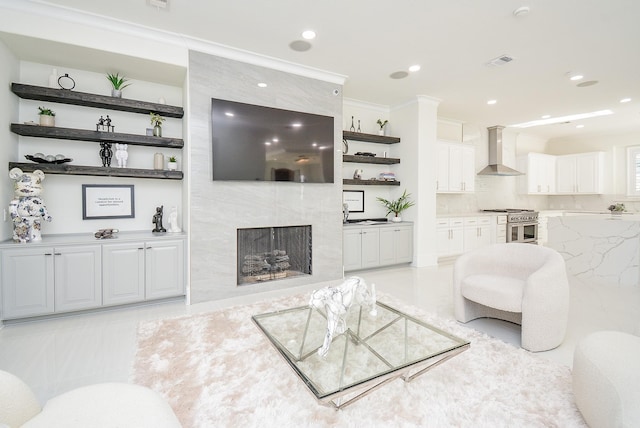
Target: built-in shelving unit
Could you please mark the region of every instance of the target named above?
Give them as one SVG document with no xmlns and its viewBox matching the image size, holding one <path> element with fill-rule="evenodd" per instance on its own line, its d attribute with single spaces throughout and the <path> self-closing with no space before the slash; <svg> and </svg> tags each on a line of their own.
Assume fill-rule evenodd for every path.
<svg viewBox="0 0 640 428">
<path fill-rule="evenodd" d="M 40 170 L 49 174 L 73 175 L 96 176 L 121 177 L 164 179 L 183 180 L 183 173 L 180 171 L 157 170 L 126 168 L 93 166 L 87 166 L 64 164 L 32 163 L 9 162 L 9 169 L 17 167 L 26 172 L 32 172 L 36 170 Z"/>
<path fill-rule="evenodd" d="M 389 144 L 395 144 L 400 143 L 400 138 L 381 135 L 363 133 L 359 132 L 343 131 L 343 139 L 370 143 Z M 343 162 L 354 163 L 360 163 L 384 165 L 400 164 L 400 159 L 396 158 L 391 158 L 371 156 L 351 155 L 345 154 L 343 157 Z M 343 185 L 371 185 L 394 186 L 399 186 L 401 182 L 397 181 L 350 179 L 343 179 Z"/>
<path fill-rule="evenodd" d="M 16 83 L 12 83 L 11 89 L 19 98 L 74 105 L 85 107 L 102 108 L 140 114 L 148 114 L 153 112 L 165 117 L 181 118 L 185 115 L 182 107 L 80 92 L 70 90 L 50 88 Z M 90 130 L 32 125 L 13 123 L 10 131 L 22 136 L 66 140 L 106 143 L 121 143 L 142 146 L 181 149 L 185 146 L 182 139 Z M 129 168 L 74 165 L 69 164 L 9 162 L 9 169 L 17 167 L 26 172 L 32 172 L 37 169 L 50 174 L 123 177 L 183 180 L 183 173 L 179 171 L 156 170 Z"/>
<path fill-rule="evenodd" d="M 133 145 L 180 149 L 184 147 L 183 139 L 158 137 L 142 135 L 88 130 L 69 128 L 19 124 L 13 123 L 10 130 L 18 135 L 45 138 L 94 142 L 124 143 Z"/>
<path fill-rule="evenodd" d="M 16 83 L 12 83 L 12 91 L 21 98 L 82 106 L 86 107 L 103 108 L 134 113 L 147 114 L 154 112 L 166 117 L 181 118 L 185 115 L 182 107 L 123 98 L 118 98 L 109 96 L 87 93 L 70 90 L 50 88 Z"/>
</svg>

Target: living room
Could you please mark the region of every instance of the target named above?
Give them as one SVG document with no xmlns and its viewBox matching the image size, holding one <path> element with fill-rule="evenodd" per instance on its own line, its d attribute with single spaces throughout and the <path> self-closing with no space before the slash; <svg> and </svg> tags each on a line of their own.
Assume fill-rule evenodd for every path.
<svg viewBox="0 0 640 428">
<path fill-rule="evenodd" d="M 42 225 L 42 234 L 92 234 L 101 228 L 116 228 L 122 233 L 151 230 L 155 207 L 177 208 L 180 233 L 172 237 L 184 242 L 184 291 L 154 306 L 123 310 L 126 351 L 97 357 L 79 349 L 75 352 L 89 360 L 118 359 L 118 363 L 96 375 L 100 362 L 92 362 L 91 375 L 64 374 L 39 367 L 46 372 L 28 374 L 28 368 L 20 367 L 44 400 L 86 381 L 128 380 L 123 373 L 134 357 L 136 334 L 130 327 L 140 319 L 196 313 L 237 304 L 247 304 L 277 296 L 305 292 L 342 279 L 342 190 L 364 189 L 364 212 L 350 214 L 350 218 L 385 218 L 385 210 L 376 198 L 397 198 L 406 188 L 417 204 L 403 214 L 404 220 L 413 222 L 413 259 L 410 266 L 357 273 L 400 300 L 433 299 L 418 306 L 447 317 L 451 303 L 441 296 L 446 293 L 451 273 L 450 260 L 438 260 L 436 221 L 439 217 L 496 208 L 528 208 L 540 211 L 603 211 L 614 202 L 624 202 L 628 211 L 638 212 L 640 205 L 626 194 L 626 148 L 637 143 L 638 129 L 586 136 L 574 135 L 553 139 L 537 133 L 506 128 L 504 133 L 505 163 L 516 167 L 517 159 L 532 152 L 556 156 L 601 150 L 609 163 L 603 178 L 605 192 L 586 195 L 533 195 L 520 192 L 519 177 L 476 176 L 474 192 L 442 193 L 436 190 L 437 159 L 434 155 L 439 140 L 473 146 L 475 172 L 489 164 L 488 127 L 503 119 L 491 113 L 481 117 L 448 116 L 436 89 L 417 87 L 411 75 L 394 83 L 414 91 L 412 97 L 388 104 L 349 96 L 351 89 L 368 83 L 337 72 L 321 70 L 299 52 L 300 63 L 225 44 L 225 40 L 210 40 L 166 31 L 162 25 L 133 24 L 124 19 L 95 14 L 69 2 L 1 2 L 5 19 L 0 28 L 0 58 L 5 66 L 0 72 L 5 89 L 0 92 L 0 107 L 5 149 L 0 154 L 2 163 L 22 162 L 26 154 L 62 154 L 82 165 L 100 165 L 97 145 L 29 138 L 10 132 L 11 124 L 37 120 L 37 106 L 54 107 L 58 127 L 91 129 L 104 111 L 18 98 L 11 90 L 11 82 L 46 87 L 50 74 L 72 76 L 76 91 L 108 95 L 110 87 L 104 75 L 118 71 L 132 82 L 122 97 L 185 108 L 184 118 L 167 118 L 163 125 L 163 137 L 184 139 L 183 149 L 129 146 L 130 168 L 150 169 L 156 152 L 177 157 L 182 180 L 164 180 L 46 174 L 43 197 L 54 220 Z M 220 98 L 334 117 L 335 181 L 322 184 L 212 182 L 211 174 L 210 98 Z M 240 287 L 236 283 L 237 257 L 234 250 L 237 229 L 280 226 L 311 225 L 313 233 L 313 275 Z M 353 125 L 368 134 L 377 134 L 377 119 L 388 120 L 387 135 L 400 137 L 402 143 L 374 148 L 377 156 L 403 159 L 394 169 L 402 186 L 343 186 L 342 179 L 351 179 L 356 166 L 342 162 L 341 134 Z M 578 312 L 570 342 L 573 346 L 583 332 L 603 326 L 632 330 L 637 324 L 637 290 L 617 290 L 603 298 L 589 285 L 590 300 Z M 90 221 L 83 218 L 82 184 L 135 186 L 135 218 Z M 117 132 L 143 134 L 150 125 L 146 116 L 113 115 Z M 508 324 L 477 326 L 519 347 L 519 337 Z M 98 324 L 114 322 L 118 309 L 84 314 Z M 4 328 L 3 335 L 16 338 L 34 324 L 17 322 Z M 569 366 L 573 347 L 566 345 L 548 357 Z M 142 3 L 135 8 L 144 8 L 161 22 L 170 19 L 169 12 Z M 13 181 L 7 177 L 0 186 L 0 200 L 13 199 Z M 13 231 L 10 221 L 0 222 L 0 237 L 10 241 Z M 80 315 L 50 320 L 57 325 L 84 321 Z M 370 145 L 350 143 L 349 153 L 372 150 Z M 597 309 L 599 323 L 588 317 L 584 308 Z M 379 172 L 370 166 L 364 167 L 366 179 Z M 115 327 L 104 327 L 103 335 L 117 335 Z M 397 291 L 394 276 L 408 281 Z M 18 367 L 7 358 L 0 369 Z M 610 307 L 598 308 L 597 299 L 609 301 Z M 429 281 L 437 285 L 430 291 L 420 289 Z M 257 88 L 256 82 L 268 82 L 268 88 Z M 37 320 L 45 332 L 49 321 Z M 626 97 L 640 98 L 629 91 Z"/>
</svg>

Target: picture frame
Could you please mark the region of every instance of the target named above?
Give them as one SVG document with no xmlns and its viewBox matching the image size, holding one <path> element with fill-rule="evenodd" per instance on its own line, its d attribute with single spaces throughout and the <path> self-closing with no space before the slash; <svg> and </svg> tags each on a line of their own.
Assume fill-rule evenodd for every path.
<svg viewBox="0 0 640 428">
<path fill-rule="evenodd" d="M 135 218 L 134 189 L 134 185 L 112 185 L 82 184 L 82 198 L 83 220 L 102 219 Z"/>
<path fill-rule="evenodd" d="M 348 204 L 348 211 L 351 213 L 364 213 L 364 190 L 343 190 L 343 204 Z"/>
</svg>

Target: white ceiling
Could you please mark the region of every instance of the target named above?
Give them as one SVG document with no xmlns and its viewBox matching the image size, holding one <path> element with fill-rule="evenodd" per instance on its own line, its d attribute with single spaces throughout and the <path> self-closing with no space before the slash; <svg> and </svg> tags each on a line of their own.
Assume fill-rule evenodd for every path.
<svg viewBox="0 0 640 428">
<path fill-rule="evenodd" d="M 162 10 L 149 6 L 149 0 L 110 0 L 106 3 L 81 0 L 49 0 L 48 2 L 190 36 L 349 76 L 344 88 L 344 97 L 390 106 L 401 104 L 418 95 L 426 95 L 440 99 L 439 116 L 482 125 L 507 125 L 539 119 L 544 114 L 559 116 L 609 109 L 614 110 L 614 115 L 569 123 L 529 128 L 522 132 L 547 138 L 568 138 L 586 135 L 640 132 L 640 0 L 451 0 L 246 0 L 170 0 L 168 9 Z M 303 52 L 293 51 L 288 44 L 301 38 L 302 30 L 312 29 L 318 32 L 310 50 Z M 569 72 L 580 72 L 589 80 L 598 80 L 598 85 L 578 87 L 565 76 Z M 421 64 L 422 70 L 395 81 L 388 76 L 395 71 L 406 71 L 411 64 Z M 504 53 L 516 58 L 510 64 L 489 68 L 485 63 Z M 512 12 L 520 6 L 530 6 L 530 14 L 516 18 Z M 633 99 L 624 105 L 618 101 L 626 96 Z M 496 99 L 498 104 L 487 106 L 488 99 Z"/>
</svg>

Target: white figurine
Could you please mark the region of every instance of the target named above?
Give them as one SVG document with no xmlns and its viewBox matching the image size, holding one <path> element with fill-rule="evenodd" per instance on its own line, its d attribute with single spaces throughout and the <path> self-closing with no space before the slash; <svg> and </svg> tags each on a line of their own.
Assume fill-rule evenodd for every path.
<svg viewBox="0 0 640 428">
<path fill-rule="evenodd" d="M 335 287 L 328 287 L 312 292 L 309 304 L 310 307 L 318 309 L 324 308 L 326 312 L 327 322 L 327 328 L 322 348 L 318 348 L 318 354 L 324 357 L 327 354 L 335 333 L 340 334 L 346 332 L 346 324 L 345 319 L 349 310 L 354 303 L 361 306 L 368 306 L 370 310 L 370 315 L 374 316 L 377 314 L 376 307 L 376 301 L 375 284 L 371 284 L 371 290 L 368 289 L 366 282 L 362 278 L 353 276 L 347 279 L 341 284 Z"/>
<path fill-rule="evenodd" d="M 169 228 L 168 232 L 173 233 L 178 233 L 182 231 L 178 225 L 177 219 L 178 215 L 177 211 L 177 207 L 173 206 L 169 215 Z"/>
<path fill-rule="evenodd" d="M 10 170 L 9 175 L 15 181 L 14 188 L 14 198 L 9 205 L 9 210 L 13 225 L 13 241 L 23 243 L 41 240 L 41 224 L 42 220 L 51 221 L 52 217 L 48 212 L 43 200 L 40 197 L 43 190 L 41 185 L 46 175 L 40 170 L 36 170 L 32 173 L 24 173 L 20 168 L 14 168 Z"/>
<path fill-rule="evenodd" d="M 129 145 L 125 144 L 116 143 L 116 150 L 115 155 L 118 165 L 118 167 L 125 168 L 126 168 L 128 156 L 128 146 Z"/>
</svg>

